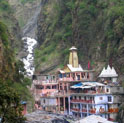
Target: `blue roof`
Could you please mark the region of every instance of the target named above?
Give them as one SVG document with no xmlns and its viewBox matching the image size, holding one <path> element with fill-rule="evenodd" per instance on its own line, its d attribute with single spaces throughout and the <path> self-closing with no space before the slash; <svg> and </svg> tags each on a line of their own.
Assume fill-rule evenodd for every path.
<svg viewBox="0 0 124 123">
<path fill-rule="evenodd" d="M 74 86 L 76 87 L 84 85 L 81 83 L 83 82 L 79 83 L 75 85 Z"/>
<path fill-rule="evenodd" d="M 90 82 L 81 82 L 70 87 L 73 88 L 83 88 L 81 89 L 85 88 L 89 88 L 99 86 L 106 86 L 104 84 L 97 82 L 92 82 L 94 81 Z"/>
<path fill-rule="evenodd" d="M 22 106 L 23 105 L 28 103 L 25 101 L 21 101 Z"/>
</svg>

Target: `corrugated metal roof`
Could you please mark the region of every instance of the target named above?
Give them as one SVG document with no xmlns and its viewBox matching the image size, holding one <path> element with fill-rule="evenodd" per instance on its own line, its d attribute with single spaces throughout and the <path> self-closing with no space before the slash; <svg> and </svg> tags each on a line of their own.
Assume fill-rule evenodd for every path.
<svg viewBox="0 0 124 123">
<path fill-rule="evenodd" d="M 83 88 L 81 89 L 86 88 L 90 88 L 98 86 L 106 86 L 104 84 L 96 82 L 82 82 L 77 84 L 70 87 L 73 88 Z"/>
</svg>

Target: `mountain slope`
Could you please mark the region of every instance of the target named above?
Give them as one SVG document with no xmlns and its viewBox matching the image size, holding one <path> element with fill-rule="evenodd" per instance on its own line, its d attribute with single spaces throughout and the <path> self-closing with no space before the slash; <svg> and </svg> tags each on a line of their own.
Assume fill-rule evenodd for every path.
<svg viewBox="0 0 124 123">
<path fill-rule="evenodd" d="M 81 1 L 73 0 L 52 0 L 54 1 L 46 0 L 48 1 L 42 0 L 42 9 L 39 17 L 38 26 L 38 40 L 40 45 L 36 52 L 35 56 L 36 72 L 41 72 L 48 71 L 60 65 L 60 68 L 64 64 L 68 62 L 68 53 L 69 53 L 68 49 L 74 44 L 79 50 L 79 57 L 80 61 L 84 68 L 86 68 L 88 61 L 91 61 L 92 68 L 97 70 L 96 71 L 100 71 L 103 66 L 109 63 L 114 65 L 117 71 L 122 75 L 124 72 L 124 62 L 123 64 L 124 57 L 123 53 L 124 41 L 124 34 L 123 30 L 124 26 L 124 4 L 123 0 L 115 1 L 117 0 L 85 0 Z M 122 79 L 121 75 L 119 79 Z"/>
<path fill-rule="evenodd" d="M 2 0 L 0 2 L 0 20 L 6 24 L 10 33 L 12 34 L 10 38 L 11 38 L 11 43 L 10 43 L 13 48 L 18 51 L 21 50 L 22 46 L 23 42 L 22 44 L 21 37 L 21 31 L 18 23 L 15 17 L 14 16 L 14 12 L 12 8 L 9 4 L 8 1 Z"/>
</svg>

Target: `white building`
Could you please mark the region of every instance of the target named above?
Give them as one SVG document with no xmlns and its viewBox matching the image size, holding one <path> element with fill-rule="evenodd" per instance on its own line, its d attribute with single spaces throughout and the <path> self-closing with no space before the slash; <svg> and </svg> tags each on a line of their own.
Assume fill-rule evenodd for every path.
<svg viewBox="0 0 124 123">
<path fill-rule="evenodd" d="M 100 77 L 102 81 L 111 82 L 117 82 L 117 79 L 118 75 L 115 70 L 113 66 L 112 69 L 108 64 L 108 66 L 105 70 L 105 66 L 99 76 L 99 79 Z"/>
</svg>

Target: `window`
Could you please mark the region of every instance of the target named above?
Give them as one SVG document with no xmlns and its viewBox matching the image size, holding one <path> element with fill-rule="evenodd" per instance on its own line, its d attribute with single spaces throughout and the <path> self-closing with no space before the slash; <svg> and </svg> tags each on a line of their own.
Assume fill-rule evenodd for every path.
<svg viewBox="0 0 124 123">
<path fill-rule="evenodd" d="M 77 75 L 77 79 L 80 80 L 80 75 Z"/>
<path fill-rule="evenodd" d="M 112 97 L 110 96 L 108 96 L 108 102 L 112 102 Z"/>
<path fill-rule="evenodd" d="M 48 80 L 48 76 L 46 76 L 47 81 Z"/>
<path fill-rule="evenodd" d="M 55 84 L 53 87 L 52 85 L 52 89 L 56 89 L 57 88 Z"/>
<path fill-rule="evenodd" d="M 87 77 L 89 80 L 89 73 L 87 73 Z"/>
<path fill-rule="evenodd" d="M 75 98 L 76 100 L 76 95 Z"/>
<path fill-rule="evenodd" d="M 91 104 L 90 109 L 93 109 L 93 106 Z"/>
<path fill-rule="evenodd" d="M 81 77 L 84 78 L 84 73 L 81 73 Z"/>
<path fill-rule="evenodd" d="M 79 100 L 81 100 L 81 96 L 79 96 Z"/>
<path fill-rule="evenodd" d="M 65 75 L 68 76 L 66 77 L 70 78 L 70 74 L 69 73 Z"/>
<path fill-rule="evenodd" d="M 117 90 L 120 90 L 120 87 L 117 87 Z"/>
<path fill-rule="evenodd" d="M 107 88 L 106 92 L 109 92 L 109 89 Z"/>
<path fill-rule="evenodd" d="M 46 89 L 50 89 L 50 86 L 47 86 Z"/>
<path fill-rule="evenodd" d="M 90 100 L 92 100 L 92 97 L 90 97 Z"/>
<path fill-rule="evenodd" d="M 43 101 L 44 105 L 45 103 L 45 98 Z"/>
</svg>

